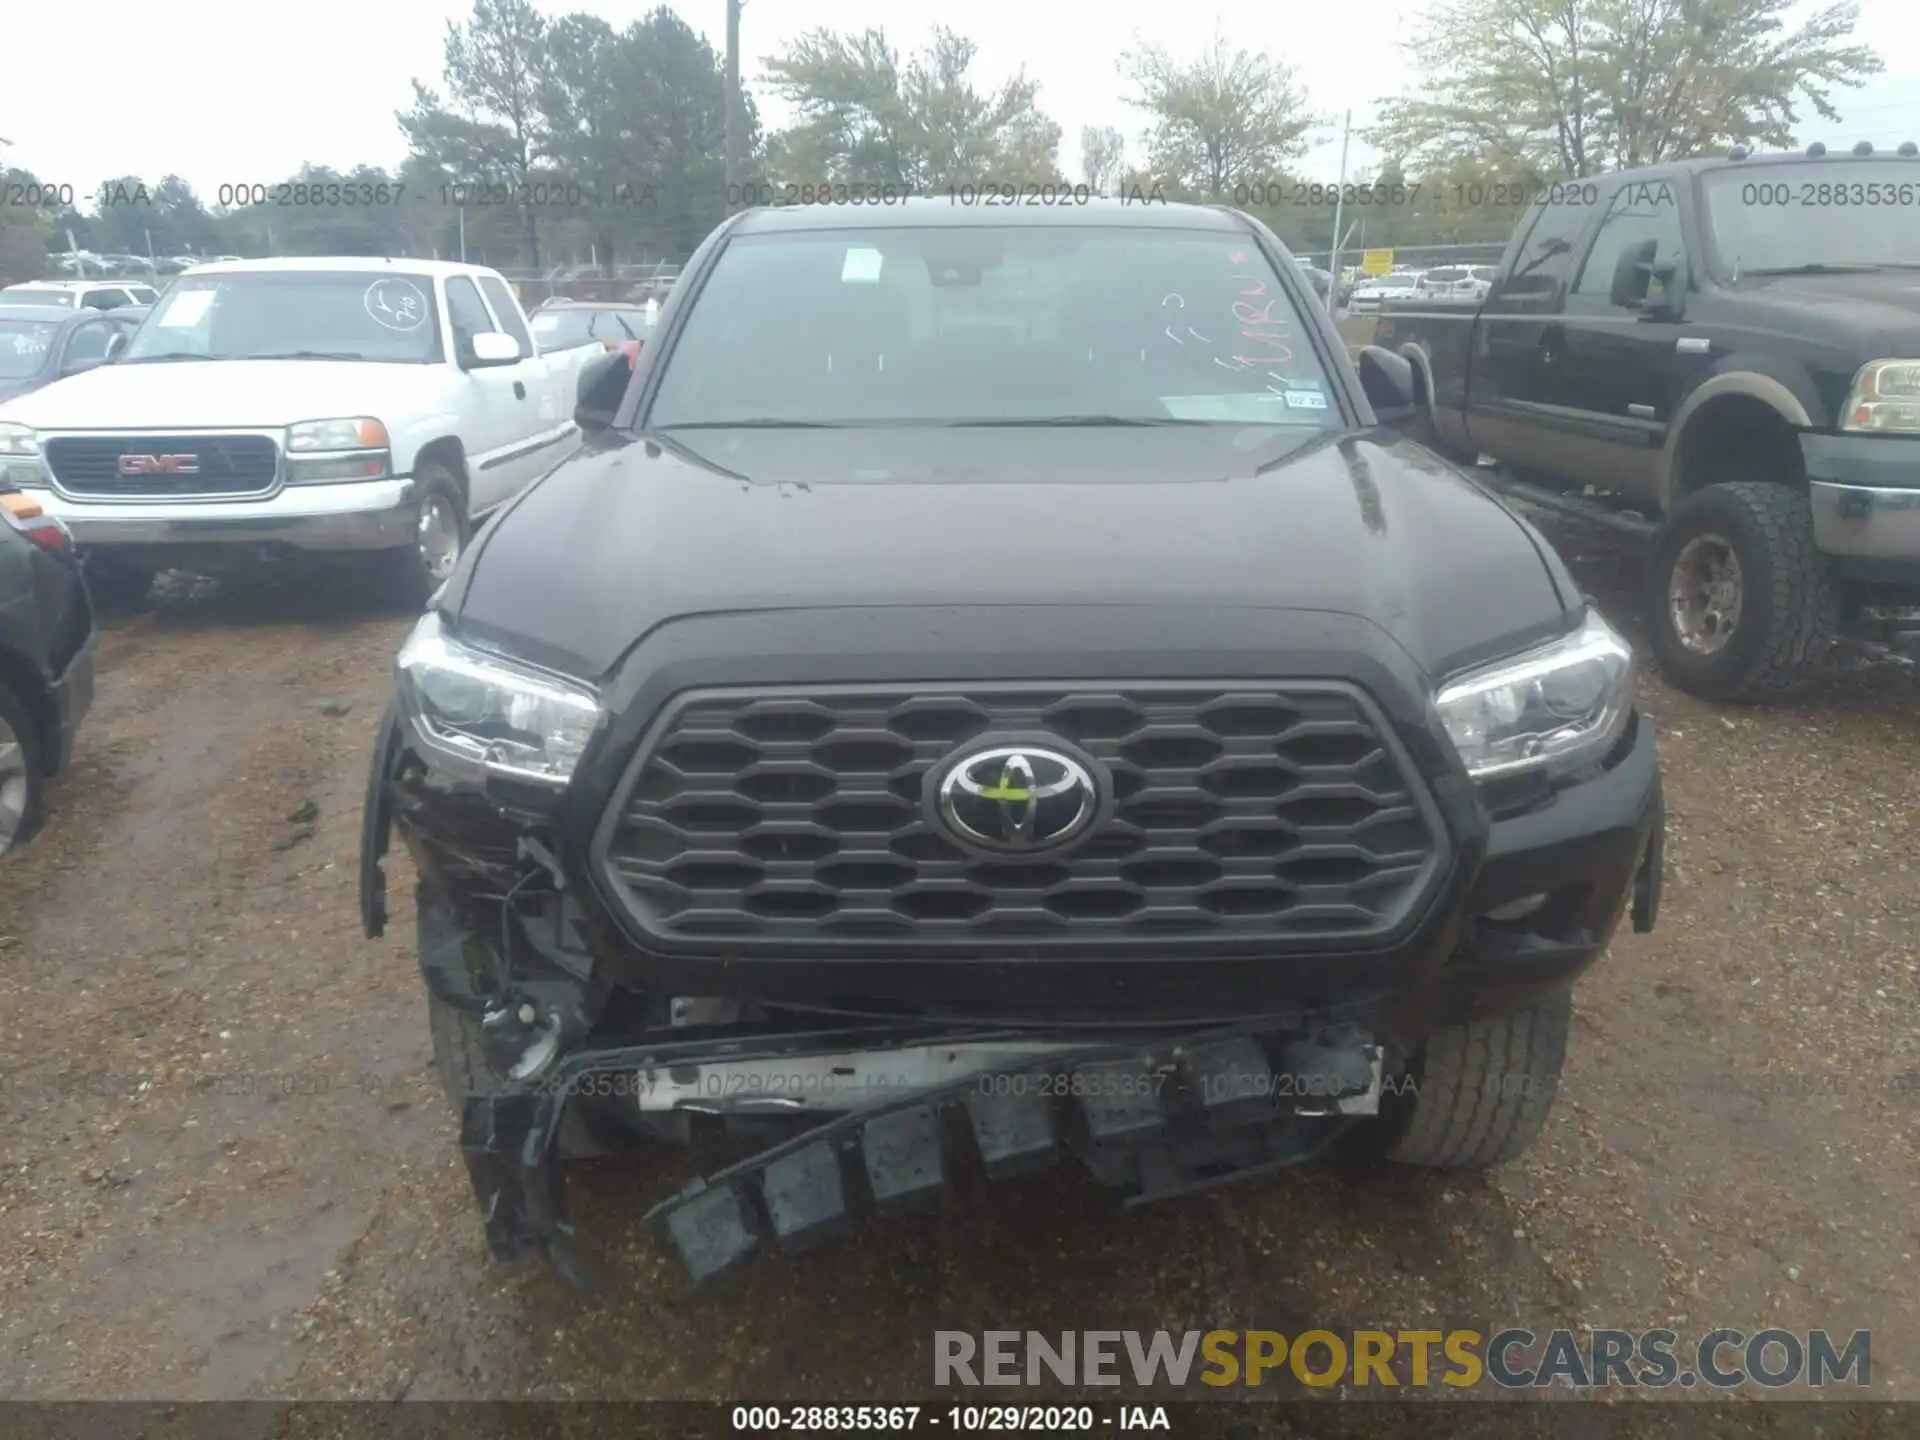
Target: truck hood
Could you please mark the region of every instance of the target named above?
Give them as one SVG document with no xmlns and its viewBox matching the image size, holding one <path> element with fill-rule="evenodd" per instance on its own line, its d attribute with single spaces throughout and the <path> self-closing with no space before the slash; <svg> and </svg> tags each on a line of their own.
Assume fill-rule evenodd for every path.
<svg viewBox="0 0 1920 1440">
<path fill-rule="evenodd" d="M 1739 285 L 1741 295 L 1791 333 L 1807 330 L 1816 335 L 1857 337 L 1872 354 L 1866 358 L 1912 353 L 1906 349 L 1887 349 L 1887 344 L 1910 345 L 1920 341 L 1920 270 L 1837 275 L 1745 277 Z"/>
<path fill-rule="evenodd" d="M 430 394 L 442 380 L 441 366 L 329 361 L 178 361 L 174 362 L 109 364 L 60 381 L 0 405 L 0 418 L 44 429 L 160 429 L 211 427 L 273 428 L 312 419 L 381 414 L 415 406 L 415 397 Z"/>
<path fill-rule="evenodd" d="M 1502 641 L 1552 628 L 1578 598 L 1539 534 L 1435 455 L 1386 431 L 1278 440 L 1266 426 L 1138 429 L 918 429 L 710 431 L 590 444 L 525 494 L 487 533 L 448 594 L 453 623 L 473 639 L 597 679 L 652 630 L 679 617 L 722 612 L 835 607 L 1028 605 L 1245 606 L 1344 612 L 1379 625 L 1431 674 L 1502 650 Z"/>
</svg>

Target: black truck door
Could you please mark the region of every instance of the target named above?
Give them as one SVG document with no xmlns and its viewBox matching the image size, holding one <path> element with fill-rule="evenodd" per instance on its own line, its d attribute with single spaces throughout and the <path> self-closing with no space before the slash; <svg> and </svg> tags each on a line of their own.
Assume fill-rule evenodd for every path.
<svg viewBox="0 0 1920 1440">
<path fill-rule="evenodd" d="M 1571 480 L 1658 503 L 1658 461 L 1677 405 L 1681 371 L 1686 366 L 1684 312 L 1690 271 L 1682 202 L 1686 178 L 1674 176 L 1617 181 L 1605 204 L 1602 219 L 1576 269 L 1565 307 L 1565 324 L 1541 398 L 1552 410 L 1564 434 L 1558 466 Z"/>
<path fill-rule="evenodd" d="M 1470 360 L 1467 418 L 1468 437 L 1479 450 L 1517 467 L 1552 469 L 1553 435 L 1540 412 L 1548 380 L 1544 367 L 1559 331 L 1568 275 L 1595 212 L 1599 186 L 1594 182 L 1572 182 L 1554 187 L 1525 219 L 1474 326 L 1473 353 Z"/>
</svg>

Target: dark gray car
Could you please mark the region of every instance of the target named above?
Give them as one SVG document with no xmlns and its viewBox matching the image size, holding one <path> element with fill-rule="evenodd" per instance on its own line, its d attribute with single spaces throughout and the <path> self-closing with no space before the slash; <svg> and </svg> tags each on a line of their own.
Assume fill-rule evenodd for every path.
<svg viewBox="0 0 1920 1440">
<path fill-rule="evenodd" d="M 95 624 L 89 597 L 68 531 L 10 484 L 0 456 L 0 858 L 30 837 L 44 812 L 46 781 L 66 767 L 75 731 L 92 702 Z"/>
<path fill-rule="evenodd" d="M 40 389 L 56 380 L 94 368 L 109 360 L 116 337 L 129 338 L 146 316 L 149 306 L 130 306 L 104 311 L 85 308 L 70 310 L 41 305 L 0 305 L 0 402 Z"/>
</svg>

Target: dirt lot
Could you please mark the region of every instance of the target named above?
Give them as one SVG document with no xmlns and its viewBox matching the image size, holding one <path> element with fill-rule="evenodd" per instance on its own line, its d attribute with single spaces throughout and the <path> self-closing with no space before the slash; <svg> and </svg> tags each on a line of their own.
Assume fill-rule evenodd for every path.
<svg viewBox="0 0 1920 1440">
<path fill-rule="evenodd" d="M 1920 726 L 1912 681 L 1898 674 L 1849 677 L 1794 707 L 1717 713 L 1644 679 L 1641 699 L 1662 731 L 1671 813 L 1667 907 L 1654 937 L 1623 936 L 1580 992 L 1566 1098 L 1531 1157 L 1487 1181 L 1307 1170 L 1124 1217 L 1065 1175 L 1004 1188 L 925 1222 L 886 1222 L 854 1245 L 759 1266 L 731 1294 L 693 1296 L 634 1223 L 645 1206 L 690 1172 L 687 1159 L 611 1162 L 577 1173 L 573 1199 L 612 1284 L 581 1297 L 538 1268 L 502 1273 L 487 1263 L 448 1113 L 432 1081 L 420 989 L 403 935 L 372 945 L 358 934 L 353 869 L 368 748 L 404 620 L 337 588 L 306 584 L 166 599 L 106 631 L 99 703 L 42 841 L 7 866 L 0 904 L 0 1398 L 261 1396 L 898 1399 L 928 1392 L 933 1329 L 1477 1327 L 1871 1328 L 1876 1395 L 1920 1399 L 1920 1161 L 1915 1122 Z M 1616 556 L 1580 557 L 1569 551 L 1591 586 L 1616 601 L 1626 572 Z"/>
</svg>

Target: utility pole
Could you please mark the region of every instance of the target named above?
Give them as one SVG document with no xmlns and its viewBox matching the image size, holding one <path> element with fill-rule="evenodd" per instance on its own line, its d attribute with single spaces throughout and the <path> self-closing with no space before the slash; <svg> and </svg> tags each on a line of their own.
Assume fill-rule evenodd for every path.
<svg viewBox="0 0 1920 1440">
<path fill-rule="evenodd" d="M 725 168 L 729 212 L 740 207 L 740 186 L 742 182 L 745 116 L 740 77 L 740 23 L 744 0 L 726 0 L 727 12 L 725 75 L 726 99 L 725 132 Z"/>
<path fill-rule="evenodd" d="M 1332 291 L 1337 297 L 1340 273 L 1339 258 L 1342 243 L 1341 226 L 1351 126 L 1351 109 L 1345 111 L 1338 185 L 1336 191 L 1336 206 L 1333 228 L 1333 241 L 1329 259 L 1329 271 L 1333 278 L 1331 284 Z"/>
</svg>

